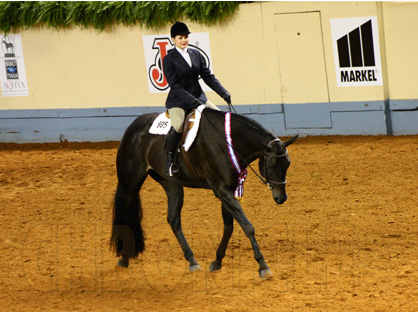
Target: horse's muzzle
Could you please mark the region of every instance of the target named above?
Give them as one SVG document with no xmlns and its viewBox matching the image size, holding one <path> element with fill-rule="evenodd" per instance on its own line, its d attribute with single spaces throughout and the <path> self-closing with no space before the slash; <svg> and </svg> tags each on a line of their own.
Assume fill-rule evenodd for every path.
<svg viewBox="0 0 418 314">
<path fill-rule="evenodd" d="M 284 203 L 287 199 L 287 194 L 285 193 L 283 194 L 281 194 L 277 196 L 274 196 L 274 201 L 278 204 L 280 205 Z"/>
</svg>

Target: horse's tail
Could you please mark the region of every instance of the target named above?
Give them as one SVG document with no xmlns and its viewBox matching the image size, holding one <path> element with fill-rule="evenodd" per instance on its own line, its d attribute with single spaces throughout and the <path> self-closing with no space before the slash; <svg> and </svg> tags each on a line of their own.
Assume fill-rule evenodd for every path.
<svg viewBox="0 0 418 314">
<path fill-rule="evenodd" d="M 124 186 L 119 182 L 115 194 L 113 210 L 113 223 L 111 237 L 111 246 L 116 252 L 117 256 L 122 256 L 126 258 L 134 258 L 144 251 L 145 247 L 143 230 L 141 225 L 142 217 L 142 208 L 139 196 L 139 191 L 136 189 L 128 188 Z"/>
<path fill-rule="evenodd" d="M 137 257 L 145 249 L 143 229 L 141 223 L 143 215 L 139 192 L 148 175 L 147 166 L 148 168 L 146 155 L 148 151 L 149 140 L 143 141 L 142 136 L 149 133 L 142 130 L 148 130 L 157 115 L 158 114 L 146 114 L 139 117 L 132 122 L 125 132 L 120 143 L 117 154 L 116 163 L 118 183 L 114 199 L 113 214 L 113 223 L 111 235 L 111 246 L 116 252 L 116 256 L 121 256 L 126 259 Z"/>
</svg>

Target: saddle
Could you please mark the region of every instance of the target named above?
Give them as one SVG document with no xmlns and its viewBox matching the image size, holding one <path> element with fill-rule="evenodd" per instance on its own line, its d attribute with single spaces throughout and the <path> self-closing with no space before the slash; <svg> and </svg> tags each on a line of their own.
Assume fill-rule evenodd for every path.
<svg viewBox="0 0 418 314">
<path fill-rule="evenodd" d="M 183 127 L 183 132 L 182 137 L 179 144 L 180 144 L 180 152 L 183 157 L 183 158 L 188 169 L 189 169 L 193 176 L 195 181 L 199 186 L 203 186 L 201 181 L 195 170 L 187 152 L 186 148 L 190 147 L 191 144 L 186 143 L 186 142 L 188 138 L 188 132 L 192 132 L 190 131 L 194 129 L 193 128 L 196 118 L 196 109 L 192 109 L 187 112 L 186 111 L 186 115 Z M 190 138 L 194 139 L 196 137 L 197 131 L 197 127 L 196 129 L 196 134 L 192 135 Z M 177 159 L 177 154 L 176 157 Z"/>
<path fill-rule="evenodd" d="M 183 143 L 185 138 L 186 138 L 187 132 L 189 132 L 192 128 L 194 124 L 195 120 L 196 113 L 196 109 L 195 108 L 187 111 L 185 115 L 185 119 L 183 127 L 182 139 Z M 165 113 L 166 118 L 170 120 L 170 116 L 168 110 L 166 110 Z"/>
<path fill-rule="evenodd" d="M 184 145 L 186 152 L 190 148 L 197 134 L 199 127 L 201 115 L 206 105 L 202 105 L 197 108 L 187 112 L 184 125 L 183 139 L 182 144 Z M 149 130 L 149 133 L 159 135 L 167 135 L 171 127 L 171 123 L 168 112 L 164 112 L 159 115 L 156 118 L 153 122 Z"/>
<path fill-rule="evenodd" d="M 195 170 L 191 162 L 187 152 L 193 143 L 196 137 L 199 127 L 201 116 L 203 111 L 206 107 L 205 105 L 201 105 L 195 109 L 192 109 L 186 112 L 185 121 L 184 121 L 182 137 L 179 144 L 179 149 L 180 153 L 183 157 L 186 165 L 192 174 L 197 184 L 202 186 L 201 181 L 197 175 Z M 150 134 L 166 135 L 171 127 L 171 120 L 170 122 L 168 111 L 166 111 L 157 116 L 157 117 L 152 124 L 149 130 Z M 177 153 L 175 157 L 175 162 L 176 162 L 178 155 Z"/>
</svg>

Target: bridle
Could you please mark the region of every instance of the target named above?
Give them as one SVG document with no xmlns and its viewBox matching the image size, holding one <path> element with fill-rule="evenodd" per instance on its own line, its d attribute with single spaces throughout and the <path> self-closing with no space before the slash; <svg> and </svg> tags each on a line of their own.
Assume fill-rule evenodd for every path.
<svg viewBox="0 0 418 314">
<path fill-rule="evenodd" d="M 268 176 L 267 167 L 267 156 L 275 158 L 280 158 L 288 156 L 288 152 L 287 147 L 285 151 L 283 154 L 276 154 L 270 153 L 266 151 L 263 156 L 264 171 L 265 177 L 265 181 L 263 178 L 263 182 L 267 185 L 270 190 L 272 190 L 271 182 L 273 184 L 280 185 L 284 185 L 288 182 L 286 180 L 284 181 L 277 181 L 269 180 Z M 267 144 L 267 146 L 270 146 L 273 142 L 278 141 L 280 141 L 280 139 L 276 138 L 278 139 L 274 139 Z"/>
</svg>

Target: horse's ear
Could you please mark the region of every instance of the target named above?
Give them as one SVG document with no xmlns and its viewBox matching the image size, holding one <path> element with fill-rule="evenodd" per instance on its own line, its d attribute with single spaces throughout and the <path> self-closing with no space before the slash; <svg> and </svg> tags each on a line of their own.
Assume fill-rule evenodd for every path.
<svg viewBox="0 0 418 314">
<path fill-rule="evenodd" d="M 284 142 L 285 147 L 286 147 L 292 144 L 296 141 L 299 136 L 298 133 L 297 135 L 288 140 Z"/>
</svg>

